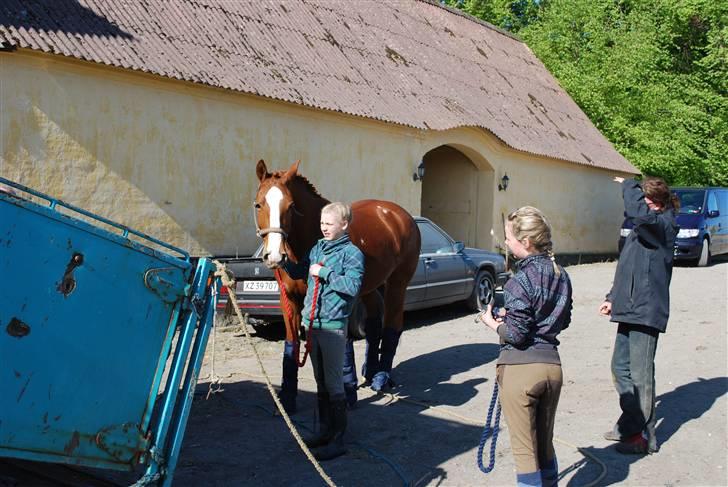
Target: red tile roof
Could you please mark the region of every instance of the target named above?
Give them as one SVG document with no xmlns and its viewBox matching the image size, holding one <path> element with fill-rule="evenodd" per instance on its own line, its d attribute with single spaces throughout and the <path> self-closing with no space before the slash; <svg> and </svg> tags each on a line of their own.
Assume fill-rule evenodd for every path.
<svg viewBox="0 0 728 487">
<path fill-rule="evenodd" d="M 514 149 L 591 166 L 633 172 L 638 171 L 612 147 L 524 43 L 488 24 L 428 1 L 408 0 L 256 0 L 250 1 L 200 0 L 3 0 L 0 6 L 0 49 L 25 48 L 314 107 L 418 128 L 442 130 L 465 126 L 483 127 Z"/>
</svg>

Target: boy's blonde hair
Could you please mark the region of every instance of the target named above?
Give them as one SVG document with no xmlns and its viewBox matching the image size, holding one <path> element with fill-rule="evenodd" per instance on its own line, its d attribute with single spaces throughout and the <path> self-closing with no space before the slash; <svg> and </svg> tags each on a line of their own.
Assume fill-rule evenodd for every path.
<svg viewBox="0 0 728 487">
<path fill-rule="evenodd" d="M 552 261 L 556 275 L 560 275 L 560 270 L 556 264 L 551 237 L 551 226 L 543 213 L 537 208 L 530 206 L 524 206 L 514 211 L 508 215 L 508 221 L 511 225 L 511 230 L 515 238 L 520 241 L 527 238 L 538 252 L 545 253 L 549 256 Z"/>
<path fill-rule="evenodd" d="M 322 207 L 321 213 L 333 214 L 338 216 L 342 222 L 350 223 L 352 218 L 351 211 L 351 207 L 345 203 L 339 202 L 332 202 Z"/>
</svg>

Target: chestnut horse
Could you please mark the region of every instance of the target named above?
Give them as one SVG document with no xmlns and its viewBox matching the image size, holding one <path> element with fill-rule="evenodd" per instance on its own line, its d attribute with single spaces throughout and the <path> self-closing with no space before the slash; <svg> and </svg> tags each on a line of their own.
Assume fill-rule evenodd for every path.
<svg viewBox="0 0 728 487">
<path fill-rule="evenodd" d="M 375 391 L 391 384 L 390 374 L 394 357 L 403 326 L 403 309 L 406 289 L 418 265 L 420 246 L 420 234 L 413 217 L 396 203 L 377 200 L 363 200 L 352 203 L 352 220 L 348 229 L 351 240 L 365 255 L 365 268 L 360 295 L 362 306 L 358 304 L 357 309 L 366 311 L 365 328 L 367 344 L 366 358 L 362 373 Z M 311 249 L 322 236 L 320 229 L 320 211 L 329 201 L 320 195 L 311 183 L 298 173 L 299 160 L 286 171 L 269 172 L 262 159 L 255 166 L 259 184 L 254 204 L 258 234 L 264 241 L 263 261 L 269 268 L 279 269 L 288 258 L 295 263 L 308 256 Z M 282 277 L 281 297 L 286 330 L 286 342 L 283 360 L 283 378 L 280 396 L 287 410 L 294 411 L 297 388 L 298 335 L 301 324 L 301 313 L 306 292 L 306 280 L 293 280 L 284 272 L 279 272 Z M 357 383 L 352 342 L 348 340 L 344 368 L 347 397 L 351 405 L 356 399 L 356 387 Z M 290 306 L 284 306 L 286 298 Z"/>
</svg>

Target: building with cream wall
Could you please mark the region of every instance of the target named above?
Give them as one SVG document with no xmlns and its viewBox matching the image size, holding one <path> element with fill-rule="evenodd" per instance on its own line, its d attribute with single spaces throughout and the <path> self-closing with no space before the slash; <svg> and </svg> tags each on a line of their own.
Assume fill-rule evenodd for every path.
<svg viewBox="0 0 728 487">
<path fill-rule="evenodd" d="M 262 95 L 224 87 L 225 83 L 201 82 L 122 66 L 44 50 L 21 37 L 11 44 L 12 22 L 0 20 L 0 41 L 5 33 L 5 50 L 0 52 L 0 175 L 184 248 L 194 255 L 248 254 L 258 246 L 251 205 L 256 191 L 255 163 L 263 158 L 271 169 L 283 169 L 300 158 L 300 170 L 328 199 L 350 201 L 367 197 L 393 200 L 414 214 L 428 216 L 465 244 L 493 249 L 503 241 L 502 215 L 527 203 L 542 208 L 552 221 L 557 253 L 614 253 L 622 208 L 618 186 L 608 183 L 613 175 L 636 173 L 633 167 L 613 154 L 602 164 L 594 156 L 578 161 L 536 153 L 550 144 L 545 137 L 531 151 L 527 142 L 516 147 L 490 129 L 467 122 L 440 127 L 388 120 L 375 111 L 364 115 L 287 100 L 285 96 Z M 460 22 L 473 22 L 427 2 L 412 2 L 415 8 L 433 9 Z M 425 163 L 425 178 L 415 182 L 412 176 L 421 160 Z M 511 179 L 507 191 L 499 191 L 498 184 L 505 173 Z M 108 19 L 111 11 L 94 13 Z M 39 27 L 39 38 L 48 41 Z"/>
</svg>

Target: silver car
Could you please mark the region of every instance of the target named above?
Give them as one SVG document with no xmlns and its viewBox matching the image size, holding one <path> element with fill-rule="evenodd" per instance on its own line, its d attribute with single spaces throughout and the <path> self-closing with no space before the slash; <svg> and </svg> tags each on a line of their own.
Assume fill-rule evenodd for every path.
<svg viewBox="0 0 728 487">
<path fill-rule="evenodd" d="M 483 309 L 492 298 L 496 287 L 503 285 L 510 275 L 505 268 L 505 258 L 499 254 L 481 249 L 465 247 L 462 242 L 455 241 L 443 230 L 427 218 L 415 217 L 422 239 L 418 268 L 407 289 L 405 304 L 405 311 L 415 310 L 462 301 L 474 312 Z M 273 321 L 282 320 L 278 285 L 271 270 L 264 265 L 261 258 L 262 244 L 252 257 L 242 258 L 218 257 L 235 273 L 237 302 L 241 310 L 255 320 Z M 227 294 L 220 294 L 217 309 L 224 309 L 227 303 Z"/>
</svg>

